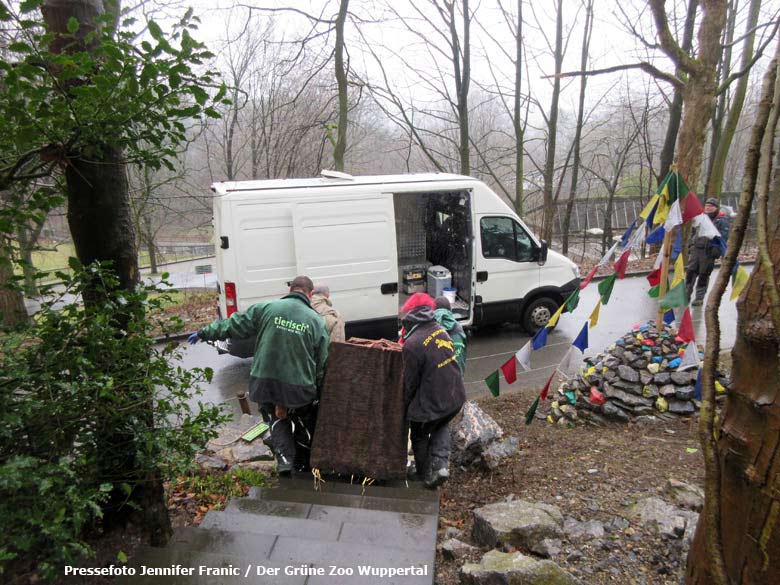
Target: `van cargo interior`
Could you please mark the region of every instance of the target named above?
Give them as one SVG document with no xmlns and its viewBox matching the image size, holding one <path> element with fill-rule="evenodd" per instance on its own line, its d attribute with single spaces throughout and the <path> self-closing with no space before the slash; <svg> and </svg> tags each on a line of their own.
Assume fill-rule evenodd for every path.
<svg viewBox="0 0 780 585">
<path fill-rule="evenodd" d="M 426 292 L 432 296 L 446 296 L 450 298 L 453 313 L 458 320 L 468 320 L 470 311 L 472 291 L 472 229 L 470 195 L 469 191 L 448 191 L 444 192 L 404 193 L 394 194 L 399 282 L 399 309 L 414 292 Z"/>
</svg>

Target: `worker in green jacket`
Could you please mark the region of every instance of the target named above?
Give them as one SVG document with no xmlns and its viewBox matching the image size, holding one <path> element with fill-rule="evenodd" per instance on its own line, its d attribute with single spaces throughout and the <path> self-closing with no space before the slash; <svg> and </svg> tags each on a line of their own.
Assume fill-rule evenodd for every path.
<svg viewBox="0 0 780 585">
<path fill-rule="evenodd" d="M 440 296 L 435 299 L 435 303 L 436 309 L 434 313 L 434 318 L 447 332 L 453 342 L 456 359 L 456 361 L 463 375 L 465 373 L 466 361 L 466 353 L 467 337 L 462 325 L 458 323 L 454 315 L 451 311 L 451 303 L 446 297 Z"/>
<path fill-rule="evenodd" d="M 277 472 L 281 475 L 289 475 L 294 467 L 301 471 L 308 470 L 312 438 L 316 421 L 317 408 L 328 352 L 329 338 L 323 318 L 309 305 L 314 289 L 311 279 L 305 276 L 298 276 L 292 281 L 289 293 L 280 299 L 254 304 L 245 311 L 235 313 L 228 319 L 216 321 L 190 336 L 188 341 L 193 344 L 201 340 L 213 341 L 234 338 L 256 337 L 256 347 L 250 373 L 249 392 L 251 399 L 258 402 L 264 419 L 270 426 L 270 436 L 267 441 L 277 459 Z"/>
</svg>

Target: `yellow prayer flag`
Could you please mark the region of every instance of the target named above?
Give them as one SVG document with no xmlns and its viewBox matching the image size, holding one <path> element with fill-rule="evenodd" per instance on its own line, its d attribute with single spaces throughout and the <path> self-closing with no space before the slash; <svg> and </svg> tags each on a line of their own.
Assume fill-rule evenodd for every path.
<svg viewBox="0 0 780 585">
<path fill-rule="evenodd" d="M 671 288 L 675 286 L 680 282 L 685 280 L 685 269 L 683 259 L 683 255 L 679 254 L 675 262 L 673 278 Z"/>
<path fill-rule="evenodd" d="M 557 323 L 561 314 L 566 306 L 564 302 L 559 308 L 552 316 L 549 320 L 546 326 L 550 328 L 554 327 Z"/>
<path fill-rule="evenodd" d="M 732 292 L 730 298 L 732 301 L 737 299 L 746 285 L 749 278 L 749 274 L 745 268 L 741 266 L 739 266 L 733 279 L 732 286 Z"/>
<path fill-rule="evenodd" d="M 645 220 L 648 218 L 652 210 L 659 198 L 659 194 L 655 194 L 649 201 L 644 208 L 640 214 L 639 217 Z"/>
<path fill-rule="evenodd" d="M 599 312 L 601 304 L 601 300 L 600 298 L 589 317 L 590 323 L 589 327 L 591 329 L 597 325 L 599 316 Z"/>
<path fill-rule="evenodd" d="M 664 223 L 668 215 L 670 208 L 669 199 L 670 197 L 668 187 L 666 184 L 661 193 L 655 215 L 654 214 L 653 225 L 659 225 Z"/>
</svg>

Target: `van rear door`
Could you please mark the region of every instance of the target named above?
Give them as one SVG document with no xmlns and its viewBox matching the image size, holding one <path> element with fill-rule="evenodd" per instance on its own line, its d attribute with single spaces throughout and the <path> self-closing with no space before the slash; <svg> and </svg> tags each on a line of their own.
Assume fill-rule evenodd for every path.
<svg viewBox="0 0 780 585">
<path fill-rule="evenodd" d="M 395 225 L 392 199 L 390 195 L 378 193 L 376 195 L 364 194 L 358 199 L 331 198 L 297 203 L 294 207 L 295 254 L 299 273 L 308 275 L 315 283 L 322 282 L 329 286 L 334 307 L 341 312 L 347 322 L 384 321 L 394 328 L 398 312 L 398 276 L 395 239 Z"/>
</svg>

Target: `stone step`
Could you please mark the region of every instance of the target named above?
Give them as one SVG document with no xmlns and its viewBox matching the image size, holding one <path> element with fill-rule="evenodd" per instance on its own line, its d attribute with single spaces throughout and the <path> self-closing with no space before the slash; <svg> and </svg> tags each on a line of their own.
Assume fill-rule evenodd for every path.
<svg viewBox="0 0 780 585">
<path fill-rule="evenodd" d="M 379 485 L 375 484 L 364 487 L 359 483 L 352 483 L 335 479 L 328 479 L 320 484 L 319 492 L 371 496 L 388 498 L 418 500 L 438 503 L 439 495 L 437 491 L 424 488 L 422 482 L 412 482 L 394 481 Z M 288 489 L 317 491 L 314 487 L 314 482 L 312 478 L 294 477 L 292 478 L 279 478 L 278 487 Z"/>
<path fill-rule="evenodd" d="M 325 493 L 312 490 L 286 489 L 280 488 L 251 488 L 248 497 L 256 499 L 295 503 L 304 503 L 352 508 L 360 508 L 408 514 L 438 515 L 438 501 L 422 501 L 410 499 L 398 499 L 390 497 L 371 496 L 354 494 Z"/>
<path fill-rule="evenodd" d="M 326 520 L 280 517 L 242 511 L 238 503 L 234 507 L 221 512 L 210 511 L 201 524 L 201 528 L 253 533 L 263 535 L 278 535 L 330 542 L 346 542 L 376 546 L 387 546 L 405 550 L 425 548 L 425 543 L 430 543 L 431 548 L 435 547 L 436 527 L 436 519 L 431 517 L 407 515 L 403 519 L 400 514 L 393 518 L 386 516 L 383 523 L 361 521 L 359 513 L 364 510 L 352 510 L 353 514 L 332 510 L 333 516 Z M 322 517 L 327 515 L 328 510 L 314 511 Z M 350 515 L 358 521 L 349 521 Z"/>
<path fill-rule="evenodd" d="M 136 574 L 119 577 L 114 582 L 118 585 L 158 585 L 162 583 L 172 585 L 306 585 L 306 575 L 285 575 L 285 568 L 290 564 L 286 561 L 275 562 L 261 556 L 250 560 L 208 552 L 174 547 L 158 548 L 140 547 L 128 565 L 137 570 Z M 192 575 L 167 575 L 141 574 L 150 568 L 171 568 L 177 566 L 187 569 L 194 569 Z M 212 571 L 231 568 L 239 574 L 235 575 L 215 575 Z M 211 569 L 212 573 L 208 574 L 207 569 Z M 257 566 L 263 567 L 259 572 Z"/>
<path fill-rule="evenodd" d="M 290 503 L 248 498 L 233 498 L 224 511 L 231 511 L 258 514 L 274 514 L 274 510 L 277 506 L 286 512 L 292 512 L 287 507 L 297 506 L 295 517 L 337 523 L 380 524 L 384 526 L 403 527 L 417 527 L 429 530 L 432 538 L 436 536 L 437 519 L 434 515 L 409 514 L 361 508 L 354 508 L 313 504 Z"/>
</svg>

